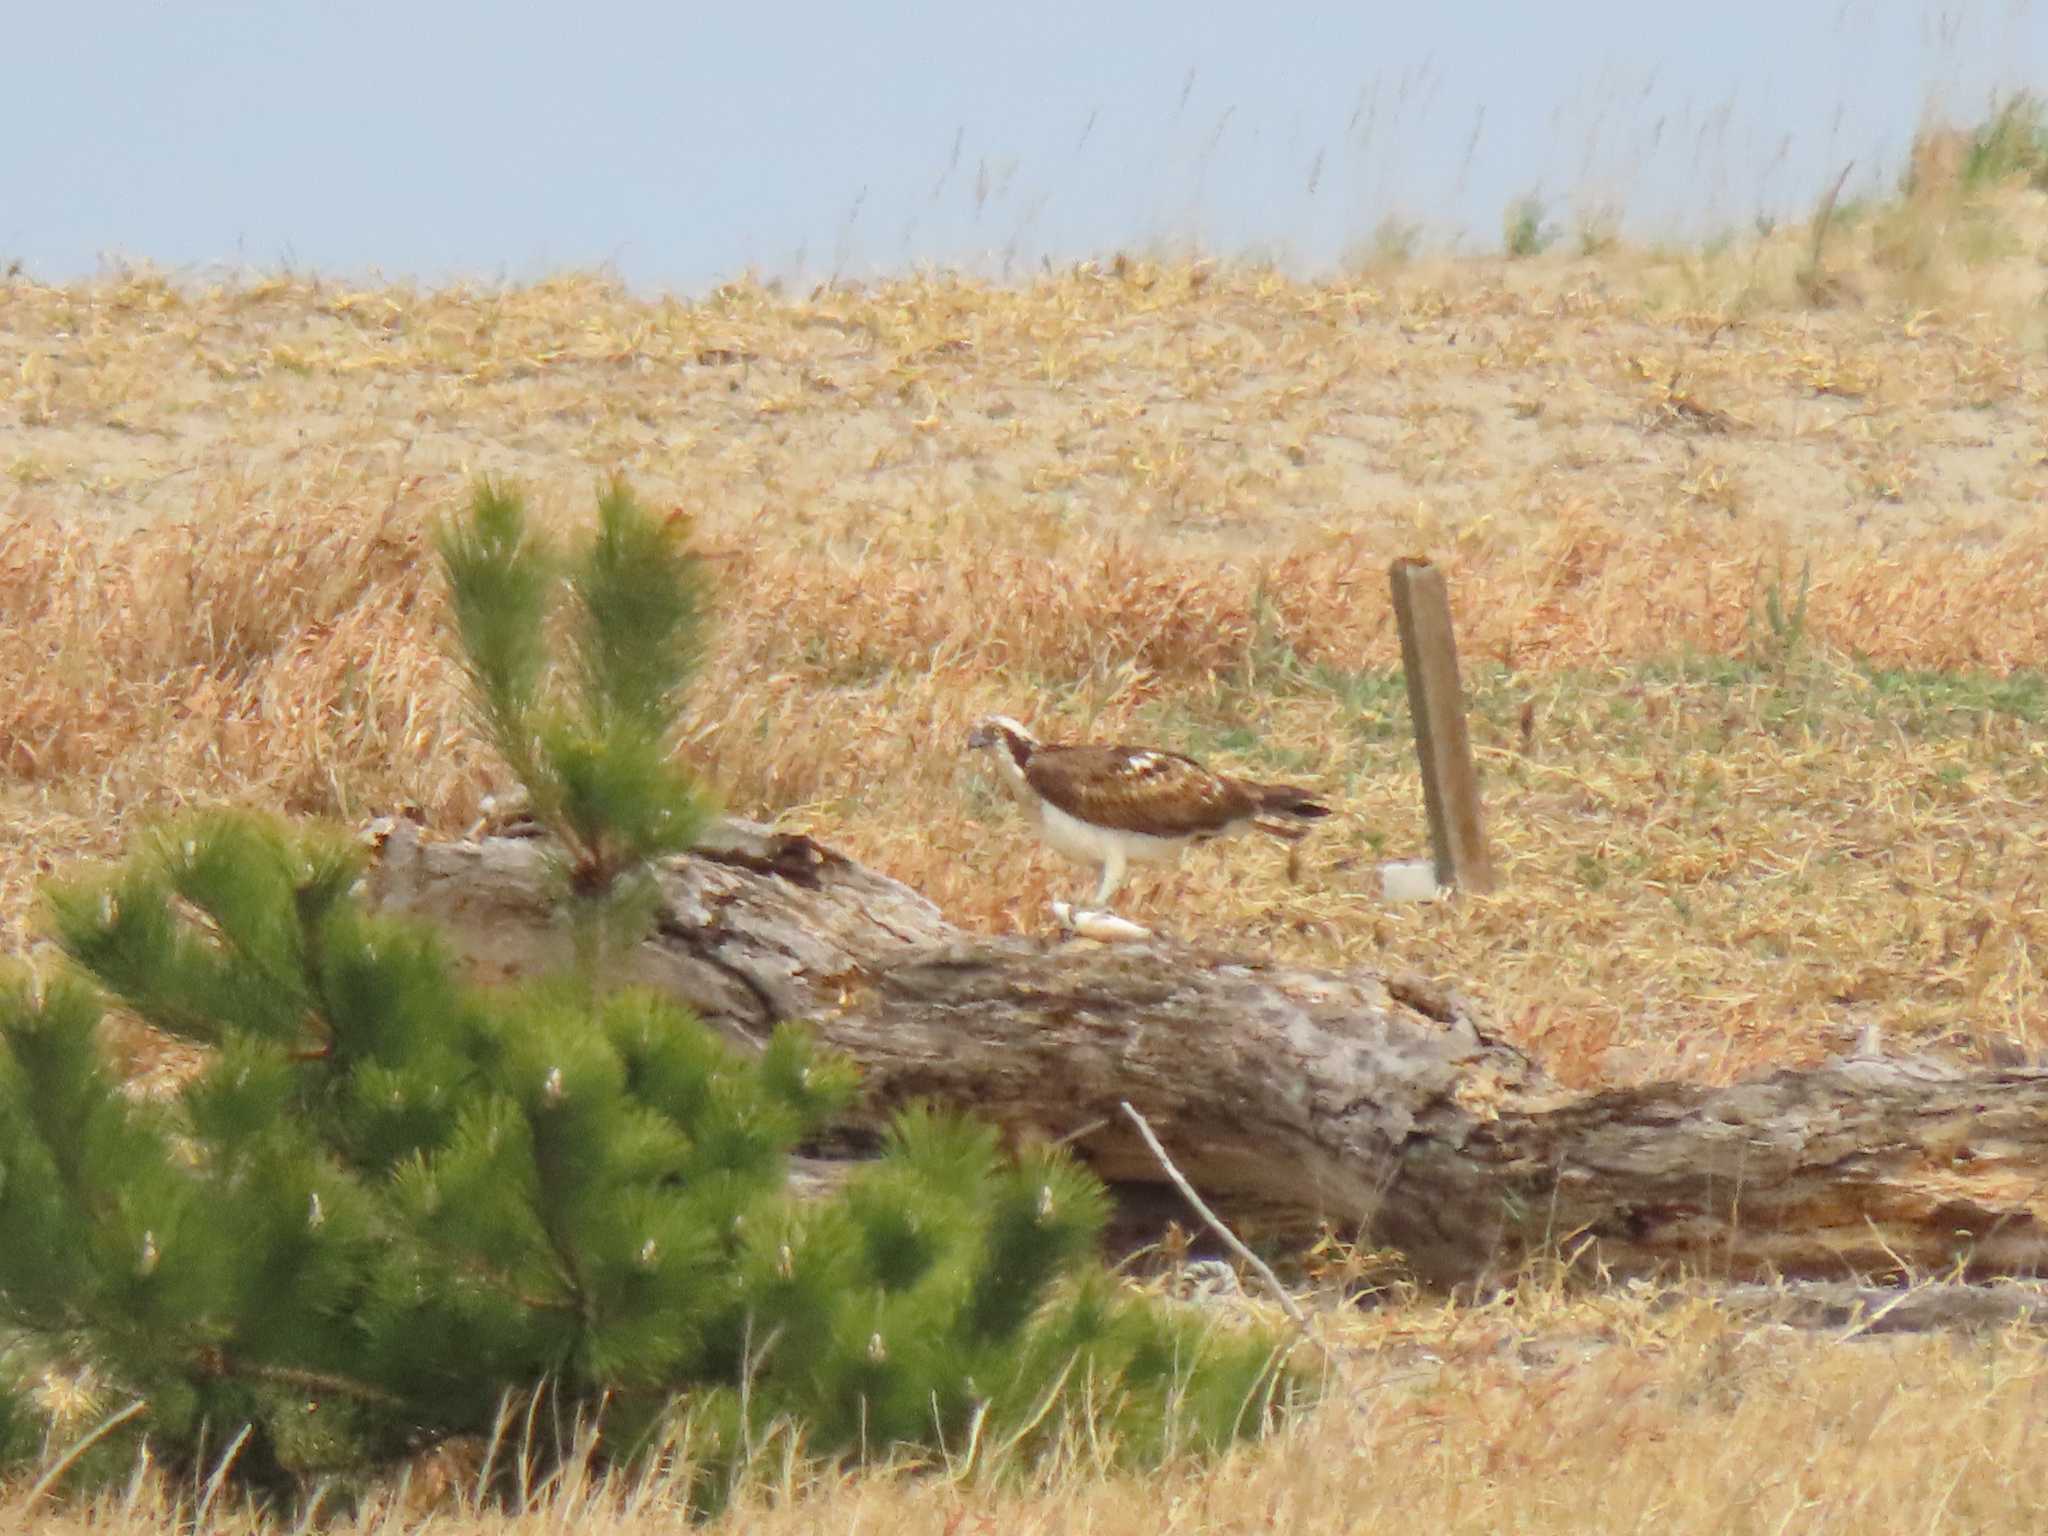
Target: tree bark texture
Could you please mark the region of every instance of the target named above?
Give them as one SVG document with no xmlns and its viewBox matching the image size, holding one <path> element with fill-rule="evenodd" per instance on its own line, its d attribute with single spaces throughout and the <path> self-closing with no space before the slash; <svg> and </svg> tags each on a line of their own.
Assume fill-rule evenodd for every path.
<svg viewBox="0 0 2048 1536">
<path fill-rule="evenodd" d="M 2048 1070 L 1963 1071 L 1921 1059 L 1847 1058 L 1716 1088 L 1676 1084 L 1585 1094 L 1561 1089 L 1449 988 L 1369 971 L 1323 972 L 1155 941 L 1124 944 L 965 935 L 913 890 L 801 838 L 733 821 L 664 870 L 660 924 L 622 969 L 686 1002 L 735 1042 L 759 1042 L 777 1020 L 798 1019 L 864 1068 L 866 1116 L 922 1098 L 974 1109 L 1020 1136 L 1066 1137 L 1105 1180 L 1162 1186 L 1165 1176 L 1116 1109 L 1128 1099 L 1156 1129 L 1177 1165 L 1232 1224 L 1267 1234 L 1311 1231 L 1320 1222 L 1403 1251 L 1418 1277 L 1445 1286 L 1499 1279 L 1530 1259 L 1559 1253 L 1615 1276 L 1687 1269 L 1723 1280 L 1913 1274 L 2018 1275 L 2048 1268 Z M 529 974 L 567 961 L 570 940 L 551 899 L 542 845 L 529 839 L 425 842 L 409 825 L 381 823 L 371 893 L 385 909 L 435 919 L 486 980 Z"/>
</svg>

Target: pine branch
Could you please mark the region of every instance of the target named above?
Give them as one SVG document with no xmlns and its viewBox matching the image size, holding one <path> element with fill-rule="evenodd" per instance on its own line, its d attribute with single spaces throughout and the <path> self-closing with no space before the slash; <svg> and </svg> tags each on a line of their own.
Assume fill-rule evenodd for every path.
<svg viewBox="0 0 2048 1536">
<path fill-rule="evenodd" d="M 233 1379 L 289 1388 L 312 1396 L 327 1395 L 341 1396 L 396 1411 L 404 1411 L 411 1405 L 406 1398 L 371 1384 L 334 1372 L 238 1359 L 222 1349 L 202 1350 L 192 1363 L 192 1375 L 197 1379 Z"/>
<path fill-rule="evenodd" d="M 477 717 L 526 789 L 532 812 L 559 843 L 557 867 L 571 911 L 582 973 L 594 988 L 613 954 L 640 938 L 652 921 L 656 903 L 645 871 L 651 860 L 688 848 L 712 814 L 708 798 L 671 761 L 689 680 L 699 664 L 708 594 L 701 561 L 687 544 L 688 523 L 676 515 L 660 522 L 639 505 L 621 481 L 600 498 L 596 534 L 567 567 L 573 600 L 571 688 L 549 687 L 550 663 L 544 620 L 557 573 L 528 534 L 519 497 L 486 485 L 476 491 L 467 522 L 445 527 L 439 539 Z"/>
<path fill-rule="evenodd" d="M 535 725 L 546 661 L 545 619 L 556 579 L 552 561 L 542 541 L 529 533 L 522 499 L 485 482 L 475 490 L 467 522 L 444 524 L 435 537 L 448 579 L 459 642 L 479 723 L 530 795 L 536 814 L 545 816 L 547 778 L 536 752 Z"/>
<path fill-rule="evenodd" d="M 701 567 L 686 543 L 688 521 L 676 516 L 659 523 L 640 507 L 622 482 L 614 482 L 598 503 L 599 530 L 573 572 L 571 582 L 578 607 L 575 646 L 584 719 L 593 737 L 607 739 L 625 733 L 666 745 L 678 725 L 685 686 L 700 661 L 705 593 Z"/>
</svg>

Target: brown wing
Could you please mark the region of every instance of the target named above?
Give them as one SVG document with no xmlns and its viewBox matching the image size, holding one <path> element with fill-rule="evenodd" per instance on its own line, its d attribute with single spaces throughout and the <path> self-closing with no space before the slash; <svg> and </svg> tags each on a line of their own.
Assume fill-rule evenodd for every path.
<svg viewBox="0 0 2048 1536">
<path fill-rule="evenodd" d="M 1023 767 L 1026 781 L 1048 803 L 1082 820 L 1120 830 L 1170 837 L 1200 836 L 1220 833 L 1256 814 L 1261 806 L 1248 787 L 1212 773 L 1184 755 L 1138 748 L 1080 745 L 1039 747 Z"/>
</svg>

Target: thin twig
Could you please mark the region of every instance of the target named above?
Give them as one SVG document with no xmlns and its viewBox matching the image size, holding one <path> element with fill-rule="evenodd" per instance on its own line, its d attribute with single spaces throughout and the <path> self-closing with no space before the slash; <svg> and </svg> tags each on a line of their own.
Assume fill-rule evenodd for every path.
<svg viewBox="0 0 2048 1536">
<path fill-rule="evenodd" d="M 1093 1121 L 1062 1136 L 1052 1143 L 1054 1147 L 1064 1147 L 1087 1137 L 1109 1125 L 1111 1120 L 1105 1117 Z"/>
<path fill-rule="evenodd" d="M 403 1409 L 408 1401 L 400 1395 L 337 1373 L 241 1360 L 219 1352 L 206 1352 L 196 1363 L 202 1374 L 225 1378 L 238 1378 L 287 1387 L 313 1396 L 326 1395 L 344 1396 L 386 1408 Z"/>
<path fill-rule="evenodd" d="M 1145 1118 L 1127 1101 L 1121 1101 L 1121 1110 L 1133 1122 L 1155 1158 L 1191 1206 L 1228 1248 L 1256 1272 L 1270 1289 L 1289 1318 L 1305 1333 L 1310 1325 L 1306 1316 L 1269 1266 L 1248 1248 L 1221 1220 L 1200 1197 L 1191 1184 L 1171 1160 Z"/>
</svg>

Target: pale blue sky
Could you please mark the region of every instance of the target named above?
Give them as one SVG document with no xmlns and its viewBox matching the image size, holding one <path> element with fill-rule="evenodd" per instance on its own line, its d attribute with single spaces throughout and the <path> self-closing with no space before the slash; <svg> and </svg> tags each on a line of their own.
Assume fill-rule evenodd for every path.
<svg viewBox="0 0 2048 1536">
<path fill-rule="evenodd" d="M 1972 118 L 1995 89 L 2048 86 L 2048 8 L 2014 0 L 1922 5 L 1905 0 L 1720 0 L 1708 7 L 1587 0 L 1531 4 L 1016 0 L 1013 4 L 654 4 L 612 0 L 542 6 L 515 0 L 284 0 L 231 4 L 194 0 L 16 0 L 5 27 L 7 89 L 0 96 L 0 256 L 49 281 L 89 274 L 111 257 L 202 277 L 219 268 L 421 277 L 526 278 L 565 267 L 608 266 L 637 286 L 691 292 L 750 268 L 773 278 L 869 277 L 932 262 L 985 272 L 1192 239 L 1221 254 L 1274 254 L 1311 268 L 1328 263 L 1390 215 L 1491 248 L 1509 199 L 1539 189 L 1567 225 L 1575 205 L 1616 204 L 1641 234 L 1697 234 L 1773 211 L 1804 211 L 1845 161 L 1858 162 L 1853 186 L 1894 178 L 1919 113 L 1931 97 Z"/>
</svg>

